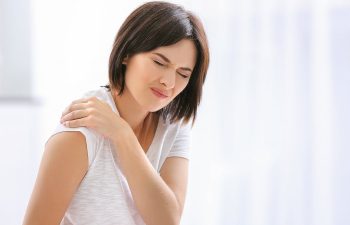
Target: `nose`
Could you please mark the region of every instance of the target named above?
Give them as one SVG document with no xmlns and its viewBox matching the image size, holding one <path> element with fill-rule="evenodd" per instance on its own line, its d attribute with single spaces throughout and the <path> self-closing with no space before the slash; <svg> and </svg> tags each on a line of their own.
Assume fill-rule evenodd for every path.
<svg viewBox="0 0 350 225">
<path fill-rule="evenodd" d="M 174 87 L 175 85 L 176 71 L 175 72 L 172 70 L 167 71 L 162 77 L 161 76 L 160 83 L 167 87 L 167 89 L 175 88 Z"/>
</svg>

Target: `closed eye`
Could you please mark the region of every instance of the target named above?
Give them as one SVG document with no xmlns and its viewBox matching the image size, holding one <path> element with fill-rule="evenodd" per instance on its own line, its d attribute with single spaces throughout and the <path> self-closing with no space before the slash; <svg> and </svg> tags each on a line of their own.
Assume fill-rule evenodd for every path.
<svg viewBox="0 0 350 225">
<path fill-rule="evenodd" d="M 160 61 L 153 60 L 154 63 L 160 66 L 164 66 L 165 65 L 159 62 Z"/>
<path fill-rule="evenodd" d="M 184 75 L 180 73 L 177 73 L 180 75 L 184 78 L 189 78 L 189 76 Z"/>
<path fill-rule="evenodd" d="M 151 60 L 157 65 L 158 65 L 162 67 L 166 66 L 167 65 L 163 64 L 156 60 Z M 179 75 L 186 79 L 187 79 L 191 76 L 187 76 L 178 72 Z"/>
</svg>

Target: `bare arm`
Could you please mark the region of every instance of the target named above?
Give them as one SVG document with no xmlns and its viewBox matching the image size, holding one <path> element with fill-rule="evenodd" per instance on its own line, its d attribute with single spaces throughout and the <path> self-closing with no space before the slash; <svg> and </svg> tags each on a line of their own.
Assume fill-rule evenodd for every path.
<svg viewBox="0 0 350 225">
<path fill-rule="evenodd" d="M 153 225 L 172 225 L 179 224 L 184 204 L 187 184 L 188 164 L 188 160 L 180 157 L 168 157 L 161 168 L 160 176 L 148 160 L 142 148 L 137 139 L 133 134 L 129 133 L 129 135 L 119 135 L 118 140 L 114 140 L 114 145 L 117 146 L 117 153 L 119 157 L 119 162 L 128 182 L 130 188 L 136 205 L 146 224 Z"/>
<path fill-rule="evenodd" d="M 27 208 L 23 223 L 23 225 L 45 225 L 58 224 L 60 223 L 76 189 L 87 171 L 88 162 L 85 138 L 80 132 L 61 132 L 50 138 L 46 145 L 34 188 L 29 202 Z"/>
</svg>

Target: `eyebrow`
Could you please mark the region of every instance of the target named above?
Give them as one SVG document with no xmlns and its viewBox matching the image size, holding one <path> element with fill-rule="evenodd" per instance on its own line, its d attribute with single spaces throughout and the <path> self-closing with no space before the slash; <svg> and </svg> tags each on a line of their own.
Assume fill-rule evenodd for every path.
<svg viewBox="0 0 350 225">
<path fill-rule="evenodd" d="M 152 53 L 156 55 L 157 55 L 162 58 L 162 59 L 168 63 L 172 63 L 171 62 L 167 57 L 160 53 L 154 52 L 156 53 Z M 192 72 L 192 70 L 190 68 L 186 67 L 180 67 L 180 69 Z"/>
</svg>

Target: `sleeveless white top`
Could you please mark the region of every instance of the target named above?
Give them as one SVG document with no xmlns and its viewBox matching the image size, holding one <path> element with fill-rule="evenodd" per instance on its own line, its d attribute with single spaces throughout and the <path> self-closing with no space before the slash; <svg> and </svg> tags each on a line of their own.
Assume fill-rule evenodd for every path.
<svg viewBox="0 0 350 225">
<path fill-rule="evenodd" d="M 73 197 L 60 224 L 63 225 L 143 225 L 145 224 L 135 206 L 127 181 L 117 163 L 117 159 L 115 153 L 109 140 L 103 137 L 93 130 L 84 127 L 76 128 L 68 128 L 59 123 L 50 137 L 60 132 L 69 131 L 80 131 L 85 137 L 87 145 L 88 163 L 88 170 Z M 174 156 L 183 157 L 189 159 L 191 121 L 187 124 L 182 125 L 182 120 L 176 123 L 171 124 L 160 116 L 158 124 L 154 138 L 146 154 L 154 169 L 159 173 L 162 166 L 166 158 Z M 83 97 L 95 96 L 110 105 L 113 111 L 119 115 L 110 91 L 102 86 L 101 88 L 85 93 Z"/>
</svg>

